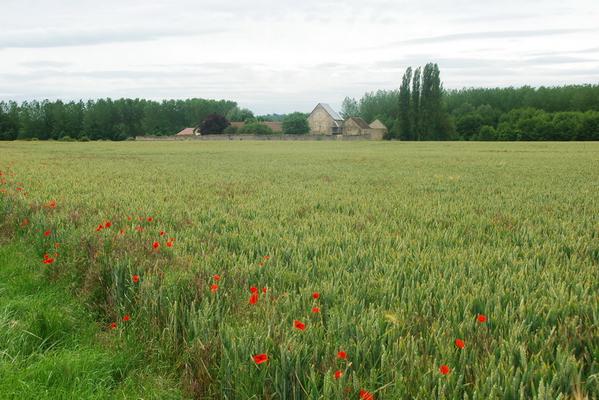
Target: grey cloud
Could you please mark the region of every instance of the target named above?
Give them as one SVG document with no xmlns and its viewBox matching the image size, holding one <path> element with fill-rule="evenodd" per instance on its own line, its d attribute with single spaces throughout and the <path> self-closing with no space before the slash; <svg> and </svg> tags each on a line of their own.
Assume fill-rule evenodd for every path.
<svg viewBox="0 0 599 400">
<path fill-rule="evenodd" d="M 71 30 L 59 29 L 34 29 L 22 31 L 14 31 L 4 32 L 0 38 L 0 49 L 5 48 L 43 48 L 100 45 L 100 44 L 151 41 L 169 37 L 186 36 L 207 35 L 225 31 L 225 28 L 213 29 L 158 28 L 128 28 L 91 29 L 83 30 L 75 29 Z"/>
<path fill-rule="evenodd" d="M 524 30 L 494 31 L 471 32 L 452 34 L 415 38 L 397 41 L 388 44 L 380 47 L 387 47 L 399 45 L 444 43 L 449 42 L 467 40 L 494 39 L 521 38 L 545 36 L 571 34 L 592 31 L 591 29 L 545 29 L 541 30 Z"/>
</svg>

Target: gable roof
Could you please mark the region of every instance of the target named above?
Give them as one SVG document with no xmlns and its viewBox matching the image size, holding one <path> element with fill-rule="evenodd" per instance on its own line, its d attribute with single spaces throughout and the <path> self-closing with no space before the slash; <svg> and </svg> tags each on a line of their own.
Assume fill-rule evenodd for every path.
<svg viewBox="0 0 599 400">
<path fill-rule="evenodd" d="M 387 128 L 379 119 L 375 119 L 369 126 L 370 128 L 379 129 L 387 129 Z"/>
<path fill-rule="evenodd" d="M 184 128 L 184 129 L 177 133 L 176 136 L 192 136 L 196 133 L 194 133 L 195 128 Z"/>
<path fill-rule="evenodd" d="M 346 121 L 346 123 L 351 120 L 352 121 L 359 127 L 363 129 L 367 129 L 371 127 L 366 123 L 366 121 L 360 117 L 349 117 Z"/>
<path fill-rule="evenodd" d="M 318 103 L 314 110 L 313 109 L 312 113 L 320 106 L 336 121 L 343 121 L 343 118 L 335 111 L 331 108 L 331 106 L 325 103 Z"/>
</svg>

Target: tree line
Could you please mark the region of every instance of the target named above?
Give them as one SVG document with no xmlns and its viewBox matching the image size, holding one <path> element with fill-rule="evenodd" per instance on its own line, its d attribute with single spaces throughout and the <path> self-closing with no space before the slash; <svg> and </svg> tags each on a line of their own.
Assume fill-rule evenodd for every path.
<svg viewBox="0 0 599 400">
<path fill-rule="evenodd" d="M 160 102 L 141 99 L 123 99 L 113 100 L 108 98 L 96 100 L 64 102 L 60 100 L 52 101 L 32 101 L 19 104 L 13 101 L 0 102 L 0 140 L 28 139 L 81 140 L 121 140 L 140 135 L 172 135 L 187 127 L 196 126 L 209 115 L 214 114 L 225 115 L 238 109 L 236 102 L 224 100 L 190 99 L 186 100 L 167 100 Z"/>
<path fill-rule="evenodd" d="M 414 140 L 599 140 L 599 85 L 571 85 L 558 87 L 484 88 L 471 88 L 456 90 L 443 90 L 439 69 L 436 64 L 428 64 L 423 68 L 408 68 L 405 72 L 399 89 L 366 93 L 361 99 L 346 98 L 343 102 L 342 111 L 343 116 L 359 116 L 368 121 L 379 119 L 389 128 L 388 139 Z"/>
</svg>

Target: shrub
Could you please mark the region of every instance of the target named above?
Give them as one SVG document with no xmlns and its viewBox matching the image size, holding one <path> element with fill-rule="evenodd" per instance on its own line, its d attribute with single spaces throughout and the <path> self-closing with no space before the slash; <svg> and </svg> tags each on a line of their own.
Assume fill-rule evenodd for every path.
<svg viewBox="0 0 599 400">
<path fill-rule="evenodd" d="M 232 134 L 236 134 L 238 130 L 237 127 L 233 126 L 228 126 L 228 127 L 224 129 L 223 134 L 227 134 L 231 135 Z"/>
<path fill-rule="evenodd" d="M 222 115 L 218 114 L 211 114 L 204 119 L 199 126 L 199 130 L 203 135 L 208 134 L 222 134 L 225 129 L 230 126 L 230 122 Z"/>
<path fill-rule="evenodd" d="M 245 125 L 237 131 L 241 134 L 248 134 L 267 135 L 272 134 L 274 133 L 272 129 L 268 126 L 260 123 L 258 122 L 254 122 Z"/>
<path fill-rule="evenodd" d="M 79 138 L 79 141 L 82 142 L 88 142 L 90 141 L 89 137 L 85 136 L 83 136 Z"/>
<path fill-rule="evenodd" d="M 59 139 L 60 141 L 71 142 L 75 141 L 75 139 L 67 135 L 65 136 L 64 136 Z"/>
<path fill-rule="evenodd" d="M 306 114 L 298 112 L 293 113 L 289 114 L 283 119 L 282 129 L 284 134 L 304 134 L 308 133 L 310 129 L 309 126 Z"/>
</svg>

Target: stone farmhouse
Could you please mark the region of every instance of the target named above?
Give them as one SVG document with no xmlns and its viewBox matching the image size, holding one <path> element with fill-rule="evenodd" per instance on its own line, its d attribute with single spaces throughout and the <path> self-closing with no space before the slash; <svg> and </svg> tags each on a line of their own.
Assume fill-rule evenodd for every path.
<svg viewBox="0 0 599 400">
<path fill-rule="evenodd" d="M 360 117 L 350 117 L 345 120 L 327 104 L 323 103 L 319 103 L 309 115 L 308 120 L 310 130 L 310 134 L 317 135 L 333 135 L 356 136 L 366 136 L 373 140 L 382 140 L 387 131 L 386 127 L 381 121 L 376 120 L 369 124 Z"/>
</svg>

